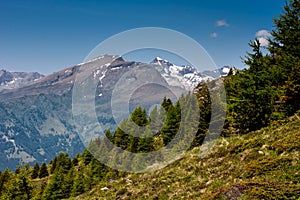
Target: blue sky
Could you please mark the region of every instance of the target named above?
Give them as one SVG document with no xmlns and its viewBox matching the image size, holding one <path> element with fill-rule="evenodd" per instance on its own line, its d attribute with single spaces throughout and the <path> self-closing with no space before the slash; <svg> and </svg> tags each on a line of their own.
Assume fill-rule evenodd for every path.
<svg viewBox="0 0 300 200">
<path fill-rule="evenodd" d="M 12 71 L 36 71 L 46 74 L 51 73 L 83 61 L 86 56 L 97 44 L 113 35 L 129 29 L 144 27 L 162 27 L 172 29 L 183 33 L 194 39 L 206 49 L 218 66 L 231 65 L 239 68 L 243 67 L 240 57 L 245 55 L 245 51 L 249 51 L 248 42 L 256 37 L 257 32 L 261 30 L 271 31 L 273 27 L 272 19 L 282 13 L 282 8 L 285 3 L 285 0 L 232 0 L 228 1 L 220 0 L 203 0 L 193 1 L 163 0 L 139 1 L 135 0 L 127 1 L 109 1 L 91 0 L 81 1 L 51 0 L 47 1 L 39 0 L 0 0 L 0 68 Z M 150 62 L 149 57 L 138 54 L 128 57 Z"/>
</svg>

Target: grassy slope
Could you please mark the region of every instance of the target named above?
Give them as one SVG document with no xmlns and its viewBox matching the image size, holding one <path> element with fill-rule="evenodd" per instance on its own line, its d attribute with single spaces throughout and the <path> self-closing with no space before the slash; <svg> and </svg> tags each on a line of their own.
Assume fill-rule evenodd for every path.
<svg viewBox="0 0 300 200">
<path fill-rule="evenodd" d="M 227 138 L 220 138 L 213 152 L 201 159 L 198 156 L 199 148 L 194 149 L 186 153 L 184 157 L 163 169 L 152 173 L 140 174 L 131 174 L 126 177 L 111 183 L 103 182 L 89 192 L 77 197 L 76 199 L 186 199 L 294 199 L 300 199 L 300 118 L 296 115 L 282 125 L 274 125 L 246 135 L 240 136 L 234 136 Z M 108 187 L 108 191 L 101 191 L 102 187 Z"/>
</svg>

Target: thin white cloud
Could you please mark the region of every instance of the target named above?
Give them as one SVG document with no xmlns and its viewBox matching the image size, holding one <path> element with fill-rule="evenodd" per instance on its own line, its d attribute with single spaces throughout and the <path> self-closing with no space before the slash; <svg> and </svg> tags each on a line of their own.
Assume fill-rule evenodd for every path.
<svg viewBox="0 0 300 200">
<path fill-rule="evenodd" d="M 219 20 L 217 21 L 216 22 L 216 26 L 219 27 L 225 26 L 229 26 L 229 24 L 225 21 L 227 20 Z"/>
<path fill-rule="evenodd" d="M 261 30 L 256 33 L 256 37 L 261 37 L 266 38 L 271 36 L 270 32 L 269 32 L 266 30 Z"/>
<path fill-rule="evenodd" d="M 270 32 L 269 32 L 266 30 L 258 30 L 260 31 L 256 32 L 256 36 L 258 40 L 262 47 L 265 47 L 269 45 L 269 43 L 268 39 L 271 35 Z"/>
<path fill-rule="evenodd" d="M 210 34 L 210 37 L 213 38 L 217 38 L 218 36 L 219 35 L 215 32 L 214 32 Z"/>
<path fill-rule="evenodd" d="M 258 37 L 258 40 L 261 46 L 264 47 L 268 46 L 269 44 L 269 42 L 267 38 L 260 37 L 259 39 Z"/>
</svg>

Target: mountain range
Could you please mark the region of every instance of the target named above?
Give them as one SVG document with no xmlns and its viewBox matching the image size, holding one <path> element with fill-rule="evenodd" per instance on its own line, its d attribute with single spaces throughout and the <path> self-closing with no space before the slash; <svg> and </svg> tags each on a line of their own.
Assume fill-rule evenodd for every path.
<svg viewBox="0 0 300 200">
<path fill-rule="evenodd" d="M 2 69 L 1 71 L 0 69 L 0 91 L 4 90 L 5 89 L 12 89 L 21 87 L 31 82 L 33 82 L 39 79 L 44 77 L 45 76 L 36 72 L 29 73 L 25 72 L 10 72 Z"/>
<path fill-rule="evenodd" d="M 123 115 L 114 116 L 112 105 L 112 99 L 117 99 L 116 105 L 123 105 L 122 98 L 118 98 L 118 95 L 128 95 L 118 91 L 122 91 L 127 90 L 123 87 L 131 87 L 132 93 L 129 99 L 129 110 L 132 111 L 135 107 L 140 106 L 150 109 L 151 105 L 159 104 L 165 95 L 169 98 L 176 100 L 176 93 L 180 93 L 187 90 L 192 91 L 195 86 L 200 82 L 211 80 L 226 75 L 230 71 L 230 67 L 225 67 L 212 71 L 198 72 L 197 69 L 191 66 L 177 66 L 166 60 L 157 57 L 149 64 L 131 61 L 125 61 L 122 57 L 114 56 L 104 55 L 96 58 L 45 76 L 38 73 L 12 72 L 8 72 L 4 70 L 0 70 L 0 150 L 2 153 L 0 155 L 0 171 L 7 167 L 13 169 L 18 165 L 27 163 L 32 164 L 35 162 L 48 162 L 61 151 L 67 152 L 71 157 L 75 156 L 78 152 L 82 152 L 87 141 L 83 141 L 78 132 L 74 120 L 78 120 L 72 111 L 72 101 L 74 97 L 73 89 L 78 81 L 78 75 L 85 71 L 87 77 L 95 83 L 97 87 L 90 97 L 95 101 L 97 118 L 103 128 L 116 127 Z M 149 81 L 149 83 L 141 85 L 137 88 L 135 87 L 139 80 L 138 76 L 147 78 L 151 76 L 153 82 Z M 87 122 L 91 118 L 90 113 L 84 113 L 80 117 L 81 122 Z M 84 86 L 89 80 L 85 80 L 79 83 Z M 99 134 L 96 130 L 91 129 L 91 132 Z M 125 81 L 126 84 L 120 84 L 121 80 Z M 110 61 L 103 65 L 104 60 Z M 81 88 L 83 92 L 87 88 Z M 149 69 L 154 70 L 149 73 Z M 90 124 L 91 127 L 96 124 Z"/>
</svg>

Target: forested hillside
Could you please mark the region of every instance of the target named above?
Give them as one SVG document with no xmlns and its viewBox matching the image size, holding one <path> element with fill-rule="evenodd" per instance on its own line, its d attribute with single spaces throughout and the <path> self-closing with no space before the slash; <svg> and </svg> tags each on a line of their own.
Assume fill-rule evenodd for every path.
<svg viewBox="0 0 300 200">
<path fill-rule="evenodd" d="M 200 147 L 196 147 L 184 154 L 182 158 L 162 169 L 149 173 L 138 174 L 121 172 L 108 168 L 93 157 L 87 150 L 73 158 L 69 158 L 67 154 L 61 153 L 47 166 L 43 163 L 40 167 L 39 163 L 32 167 L 26 166 L 19 168 L 13 173 L 8 170 L 0 173 L 1 199 L 104 199 L 176 199 L 181 197 L 191 199 L 298 199 L 300 195 L 300 162 L 299 158 L 300 146 L 300 118 L 298 113 L 281 123 L 273 124 L 261 130 L 242 135 L 233 135 L 219 138 L 213 151 L 203 157 L 199 157 Z"/>
</svg>

